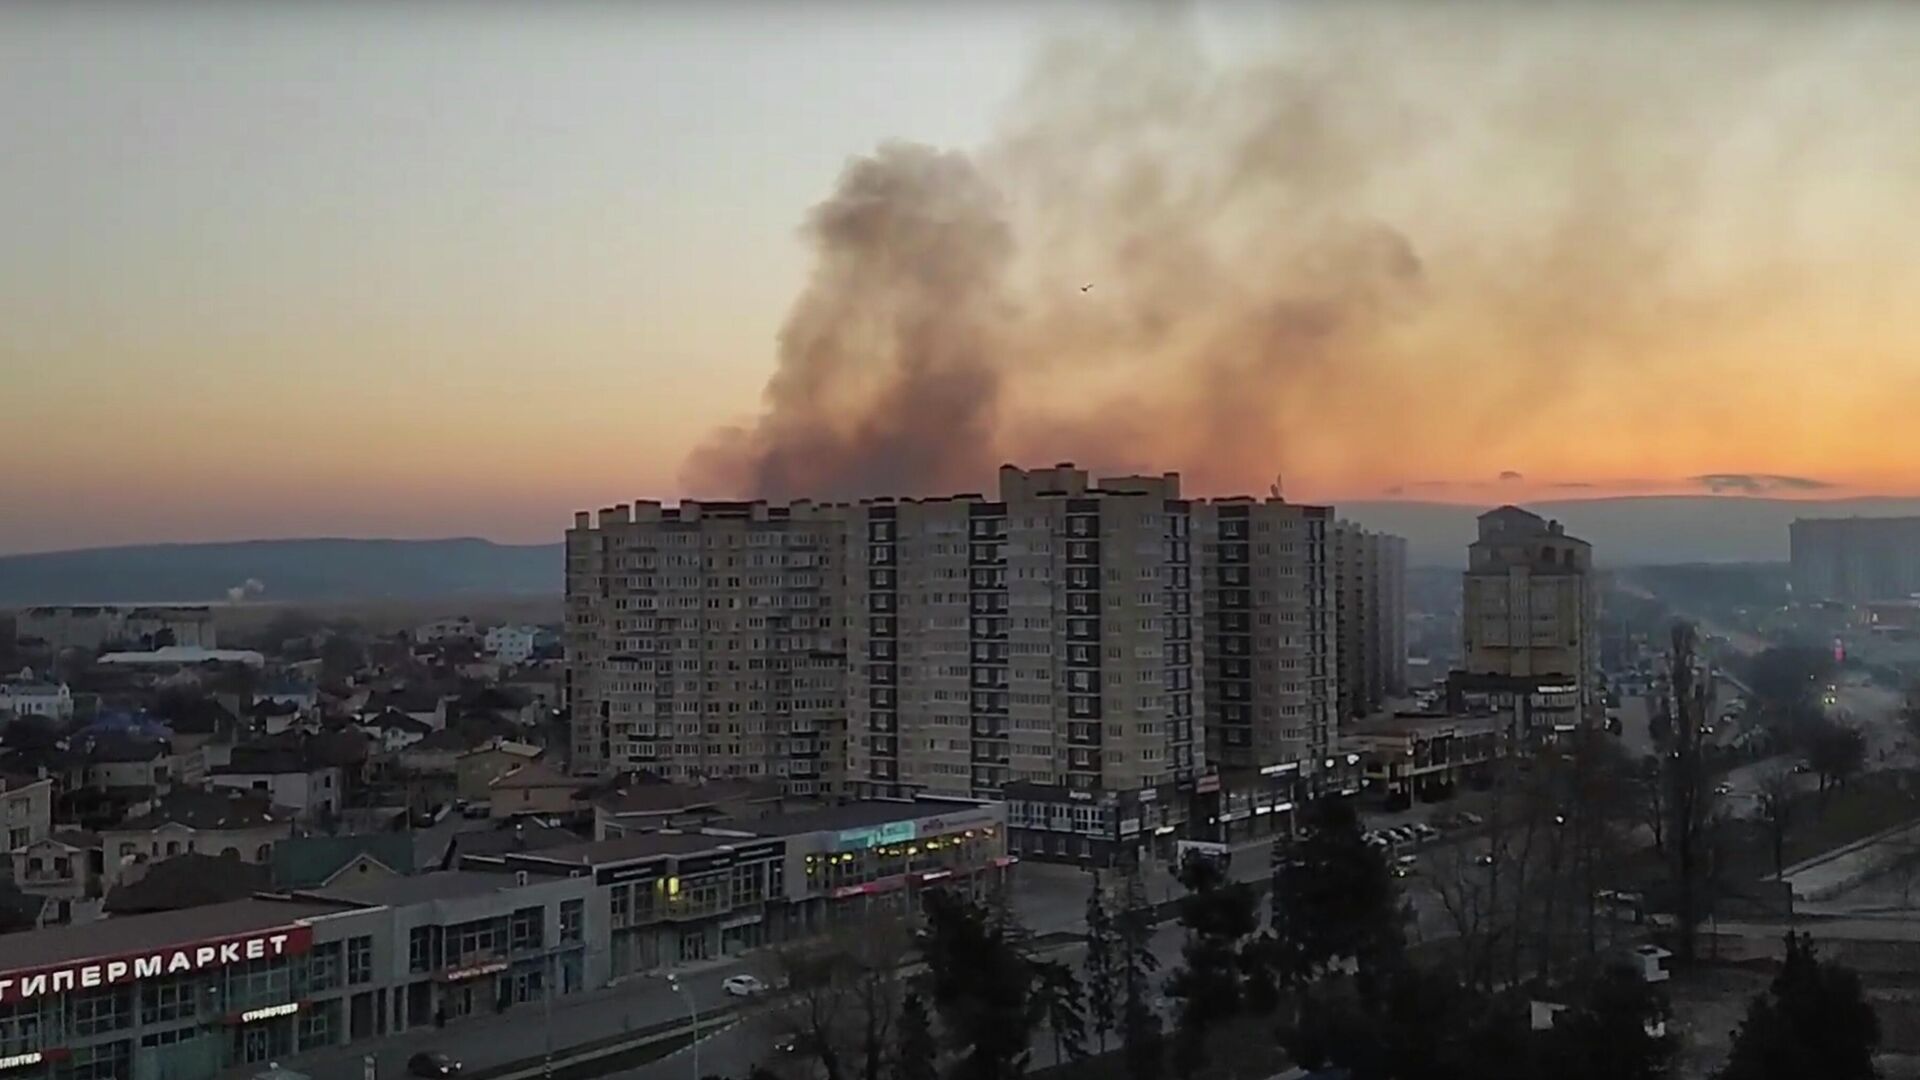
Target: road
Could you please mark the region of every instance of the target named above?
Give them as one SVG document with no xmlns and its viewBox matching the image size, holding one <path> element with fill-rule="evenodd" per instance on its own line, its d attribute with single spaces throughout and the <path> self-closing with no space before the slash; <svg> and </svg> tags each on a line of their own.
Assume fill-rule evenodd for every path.
<svg viewBox="0 0 1920 1080">
<path fill-rule="evenodd" d="M 777 1048 L 783 1037 L 803 1027 L 789 1003 L 770 1002 L 741 1017 L 738 1022 L 707 1037 L 697 1044 L 636 1068 L 608 1072 L 604 1076 L 635 1080 L 699 1080 L 705 1076 L 744 1077 L 758 1064 L 777 1068 L 790 1054 Z M 1161 967 L 1154 979 L 1163 980 L 1179 964 L 1183 930 L 1169 922 L 1158 927 L 1150 946 Z M 1054 1063 L 1055 1051 L 1050 1037 L 1043 1030 L 1034 1040 L 1032 1068 L 1042 1068 Z M 1084 944 L 1075 943 L 1047 953 L 1047 959 L 1063 962 L 1078 972 L 1084 961 Z M 1172 1004 L 1160 994 L 1163 1020 L 1170 1021 Z"/>
</svg>

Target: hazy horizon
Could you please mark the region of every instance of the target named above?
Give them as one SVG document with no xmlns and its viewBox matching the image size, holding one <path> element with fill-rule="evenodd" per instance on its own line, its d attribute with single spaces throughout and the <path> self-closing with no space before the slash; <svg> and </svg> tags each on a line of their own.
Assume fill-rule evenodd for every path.
<svg viewBox="0 0 1920 1080">
<path fill-rule="evenodd" d="M 579 510 L 640 498 L 989 490 L 998 460 L 1184 473 L 1194 494 L 1261 493 L 1276 474 L 1300 501 L 1495 503 L 1660 492 L 1826 499 L 1920 493 L 1920 447 L 1895 437 L 1920 389 L 1902 304 L 1920 273 L 1906 193 L 1920 174 L 1916 12 L 1888 6 L 1511 5 L 1258 5 L 1009 4 L 877 10 L 867 5 L 73 5 L 0 7 L 0 120 L 12 152 L 0 182 L 0 348 L 13 407 L 0 428 L 0 553 L 246 538 L 479 536 L 514 543 L 552 542 Z"/>
</svg>

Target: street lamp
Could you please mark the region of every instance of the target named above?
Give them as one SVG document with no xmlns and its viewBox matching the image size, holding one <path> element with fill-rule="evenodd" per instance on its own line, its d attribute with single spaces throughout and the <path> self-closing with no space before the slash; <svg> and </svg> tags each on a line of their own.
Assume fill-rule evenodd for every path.
<svg viewBox="0 0 1920 1080">
<path fill-rule="evenodd" d="M 696 1002 L 688 988 L 679 982 L 677 974 L 669 972 L 666 977 L 671 989 L 680 995 L 687 1005 L 691 1022 L 693 1027 L 691 1048 L 692 1052 L 693 1080 L 700 1080 L 699 1049 L 700 1040 L 699 1023 L 699 1016 Z"/>
</svg>

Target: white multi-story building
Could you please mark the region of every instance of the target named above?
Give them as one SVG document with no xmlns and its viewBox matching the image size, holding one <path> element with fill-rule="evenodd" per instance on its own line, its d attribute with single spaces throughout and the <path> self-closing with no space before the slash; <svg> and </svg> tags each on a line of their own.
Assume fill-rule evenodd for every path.
<svg viewBox="0 0 1920 1080">
<path fill-rule="evenodd" d="M 689 501 L 671 509 L 649 501 L 578 515 L 567 537 L 567 699 L 572 715 L 574 772 L 603 773 L 641 769 L 678 780 L 724 777 L 775 779 L 793 794 L 833 793 L 845 740 L 845 644 L 837 613 L 846 538 L 844 507 Z"/>
<path fill-rule="evenodd" d="M 484 639 L 484 648 L 487 653 L 504 662 L 511 664 L 525 663 L 533 654 L 543 633 L 539 627 L 523 625 L 504 625 L 487 629 Z"/>
</svg>

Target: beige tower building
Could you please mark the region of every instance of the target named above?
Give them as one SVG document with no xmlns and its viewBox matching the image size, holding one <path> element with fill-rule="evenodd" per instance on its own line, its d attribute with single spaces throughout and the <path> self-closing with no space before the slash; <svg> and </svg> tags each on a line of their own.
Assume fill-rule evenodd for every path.
<svg viewBox="0 0 1920 1080">
<path fill-rule="evenodd" d="M 683 502 L 676 508 L 641 502 L 577 516 L 567 536 L 566 614 L 567 698 L 572 718 L 572 770 L 594 775 L 636 769 L 683 781 L 725 776 L 774 780 L 792 794 L 834 794 L 845 740 L 845 644 L 838 613 L 846 547 L 845 508 L 800 502 L 785 508 L 760 502 Z"/>
<path fill-rule="evenodd" d="M 1201 588 L 1192 537 L 1192 506 L 1180 497 L 1177 476 L 1089 480 L 1086 471 L 1063 465 L 1050 469 L 1002 468 L 997 500 L 978 496 L 871 502 L 847 509 L 848 789 L 858 795 L 925 793 L 1009 798 L 1018 836 L 1029 808 L 1022 790 L 1045 788 L 1088 797 L 1090 814 L 1102 803 L 1092 793 L 1131 792 L 1194 777 L 1205 767 L 1202 716 Z"/>
<path fill-rule="evenodd" d="M 1276 498 L 1213 500 L 1198 507 L 1206 576 L 1205 621 L 1208 757 L 1225 769 L 1260 769 L 1298 762 L 1309 775 L 1332 749 L 1338 733 L 1337 628 L 1331 568 L 1333 513 L 1329 507 L 1292 504 Z"/>
<path fill-rule="evenodd" d="M 1469 567 L 1463 579 L 1464 671 L 1453 680 L 1460 691 L 1485 695 L 1512 718 L 1512 735 L 1536 741 L 1569 731 L 1594 714 L 1601 699 L 1598 678 L 1597 592 L 1590 544 L 1566 534 L 1561 525 L 1511 505 L 1480 515 L 1478 538 L 1469 546 Z"/>
</svg>

